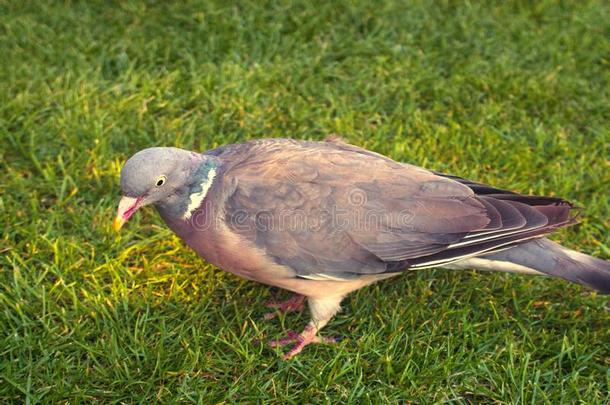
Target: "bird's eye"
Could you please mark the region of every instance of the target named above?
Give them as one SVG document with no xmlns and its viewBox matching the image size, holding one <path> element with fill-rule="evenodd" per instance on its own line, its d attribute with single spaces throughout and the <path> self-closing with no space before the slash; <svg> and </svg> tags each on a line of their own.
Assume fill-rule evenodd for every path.
<svg viewBox="0 0 610 405">
<path fill-rule="evenodd" d="M 165 182 L 166 181 L 166 177 L 165 176 L 161 176 L 157 179 L 156 184 L 157 188 L 158 187 L 162 186 Z"/>
</svg>

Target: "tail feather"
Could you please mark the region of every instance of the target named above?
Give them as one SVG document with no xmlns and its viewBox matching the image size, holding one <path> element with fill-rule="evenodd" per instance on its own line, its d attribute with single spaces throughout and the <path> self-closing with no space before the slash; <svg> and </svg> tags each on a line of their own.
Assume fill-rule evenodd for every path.
<svg viewBox="0 0 610 405">
<path fill-rule="evenodd" d="M 587 286 L 606 294 L 610 294 L 610 262 L 596 258 L 565 248 L 560 245 L 542 237 L 558 228 L 575 223 L 579 212 L 577 208 L 567 201 L 560 198 L 523 195 L 451 175 L 436 173 L 441 176 L 455 180 L 471 188 L 486 207 L 491 220 L 489 225 L 486 229 L 466 235 L 462 242 L 449 246 L 448 249 L 428 256 L 408 260 L 411 268 L 421 268 L 436 265 L 453 269 L 472 268 L 484 270 L 503 271 L 531 274 L 544 274 L 561 278 Z"/>
<path fill-rule="evenodd" d="M 610 262 L 568 249 L 547 239 L 542 238 L 530 241 L 505 250 L 478 257 L 479 266 L 475 260 L 471 263 L 472 267 L 483 267 L 487 270 L 510 271 L 512 263 L 515 272 L 526 272 L 519 270 L 527 269 L 536 272 L 565 279 L 569 281 L 588 286 L 605 294 L 610 294 Z M 468 261 L 461 263 L 461 267 L 468 267 Z M 486 261 L 484 265 L 480 266 L 482 264 L 481 259 Z"/>
</svg>

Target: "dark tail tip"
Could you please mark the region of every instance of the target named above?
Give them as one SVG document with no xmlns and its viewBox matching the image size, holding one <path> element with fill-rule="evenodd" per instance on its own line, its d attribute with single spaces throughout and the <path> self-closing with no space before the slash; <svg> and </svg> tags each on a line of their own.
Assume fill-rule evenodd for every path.
<svg viewBox="0 0 610 405">
<path fill-rule="evenodd" d="M 567 249 L 564 249 L 565 259 L 565 268 L 570 270 L 570 277 L 574 277 L 573 281 L 586 285 L 604 294 L 610 294 L 610 262 Z"/>
</svg>

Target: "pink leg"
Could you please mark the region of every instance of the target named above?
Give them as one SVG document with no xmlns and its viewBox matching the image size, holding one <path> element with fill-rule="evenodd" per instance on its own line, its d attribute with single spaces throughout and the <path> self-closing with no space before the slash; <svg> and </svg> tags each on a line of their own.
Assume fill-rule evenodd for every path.
<svg viewBox="0 0 610 405">
<path fill-rule="evenodd" d="M 323 337 L 317 336 L 318 329 L 313 323 L 309 323 L 300 335 L 293 331 L 289 331 L 286 337 L 276 341 L 269 342 L 270 347 L 279 347 L 287 345 L 294 342 L 296 344 L 282 357 L 286 360 L 290 359 L 301 352 L 306 346 L 312 343 L 325 343 L 329 344 L 336 343 L 338 340 L 332 337 Z"/>
<path fill-rule="evenodd" d="M 279 312 L 286 313 L 295 312 L 300 311 L 304 309 L 304 304 L 306 297 L 302 295 L 296 294 L 289 299 L 285 301 L 281 302 L 270 302 L 265 305 L 269 308 L 274 308 L 279 310 Z M 264 315 L 264 320 L 269 320 L 274 318 L 278 316 L 278 311 L 274 312 L 270 312 Z"/>
</svg>

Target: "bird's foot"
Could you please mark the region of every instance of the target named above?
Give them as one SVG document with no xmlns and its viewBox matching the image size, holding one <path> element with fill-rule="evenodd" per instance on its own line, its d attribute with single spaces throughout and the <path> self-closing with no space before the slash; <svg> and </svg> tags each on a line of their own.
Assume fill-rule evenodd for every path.
<svg viewBox="0 0 610 405">
<path fill-rule="evenodd" d="M 268 344 L 272 347 L 282 347 L 295 342 L 294 346 L 282 357 L 286 360 L 290 359 L 299 353 L 308 345 L 314 343 L 320 343 L 333 344 L 339 341 L 337 338 L 331 337 L 322 337 L 317 335 L 317 329 L 309 324 L 300 335 L 294 331 L 289 331 L 286 337 L 278 340 L 270 341 Z"/>
<path fill-rule="evenodd" d="M 274 318 L 278 316 L 278 312 L 283 313 L 287 313 L 301 311 L 305 308 L 304 304 L 306 297 L 302 295 L 296 294 L 289 299 L 285 301 L 281 302 L 269 302 L 265 305 L 269 308 L 273 308 L 278 310 L 278 311 L 270 312 L 264 315 L 264 320 L 269 320 Z"/>
</svg>

